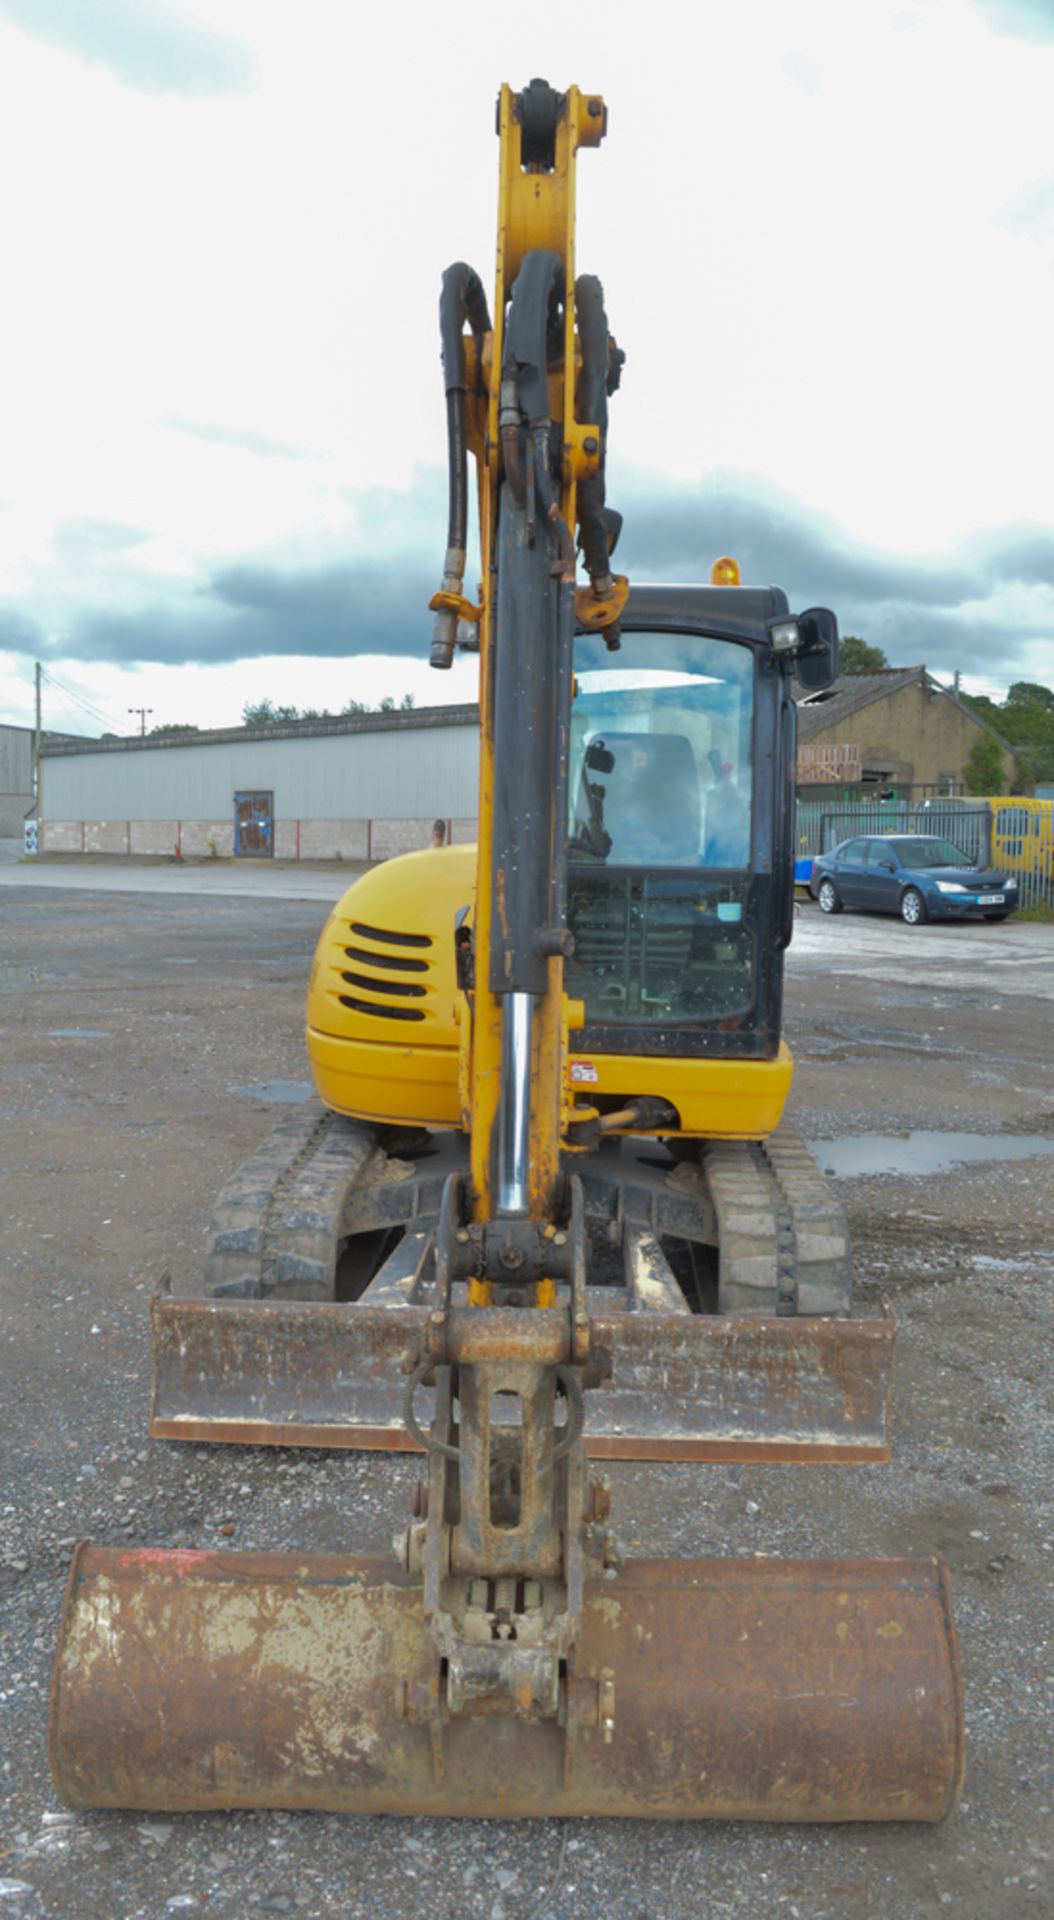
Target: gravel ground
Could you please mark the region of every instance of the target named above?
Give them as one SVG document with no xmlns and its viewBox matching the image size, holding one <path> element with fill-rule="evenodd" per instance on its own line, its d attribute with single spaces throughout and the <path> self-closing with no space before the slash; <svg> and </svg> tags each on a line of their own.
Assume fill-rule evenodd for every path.
<svg viewBox="0 0 1054 1920">
<path fill-rule="evenodd" d="M 1054 1154 L 974 1164 L 934 1175 L 860 1177 L 845 1182 L 864 1294 L 890 1296 L 899 1318 L 895 1463 L 885 1468 L 612 1466 L 616 1522 L 628 1547 L 645 1552 L 945 1553 L 952 1568 L 966 1677 L 970 1744 L 964 1804 L 945 1828 L 775 1828 L 594 1822 L 465 1823 L 271 1814 L 166 1818 L 65 1814 L 51 1790 L 44 1753 L 48 1675 L 65 1567 L 73 1540 L 383 1552 L 406 1506 L 413 1466 L 383 1457 L 170 1446 L 146 1441 L 149 1288 L 165 1266 L 184 1279 L 197 1271 L 211 1197 L 281 1111 L 231 1088 L 307 1077 L 299 1023 L 305 978 L 325 904 L 249 895 L 236 899 L 103 892 L 93 887 L 4 890 L 0 950 L 0 1031 L 6 1064 L 0 1154 L 5 1171 L 0 1526 L 0 1920 L 149 1920 L 180 1912 L 218 1920 L 271 1913 L 378 1920 L 529 1920 L 556 1876 L 546 1920 L 685 1920 L 714 1915 L 911 1920 L 950 1909 L 981 1920 L 1054 1909 L 1049 1628 L 1054 1529 L 1049 1496 Z M 811 1139 L 922 1129 L 1054 1138 L 1050 1001 L 1054 988 L 1054 928 L 906 928 L 856 915 L 828 922 L 805 907 L 791 958 L 786 1025 L 797 1059 L 793 1115 Z"/>
</svg>

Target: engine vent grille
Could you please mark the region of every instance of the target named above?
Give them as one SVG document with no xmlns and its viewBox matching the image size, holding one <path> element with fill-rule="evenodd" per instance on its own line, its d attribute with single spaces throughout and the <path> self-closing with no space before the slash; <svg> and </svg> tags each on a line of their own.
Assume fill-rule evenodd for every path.
<svg viewBox="0 0 1054 1920">
<path fill-rule="evenodd" d="M 349 995 L 339 995 L 341 1004 L 362 1014 L 391 1020 L 414 1021 L 423 1021 L 426 1017 L 424 1009 L 401 1006 L 391 1006 L 360 1000 Z"/>
<path fill-rule="evenodd" d="M 342 979 L 351 986 L 374 992 L 381 991 L 403 998 L 425 998 L 428 989 L 423 985 L 402 980 L 388 980 L 346 971 L 342 975 Z"/>
<path fill-rule="evenodd" d="M 423 973 L 429 970 L 429 962 L 423 959 L 387 954 L 382 956 L 368 951 L 362 948 L 349 946 L 345 948 L 346 957 L 354 963 L 383 968 L 392 971 Z"/>
<path fill-rule="evenodd" d="M 424 948 L 431 947 L 433 943 L 431 936 L 375 928 L 363 923 L 351 922 L 350 927 L 351 932 L 358 937 L 388 945 Z"/>
<path fill-rule="evenodd" d="M 431 965 L 426 958 L 371 950 L 369 943 L 376 942 L 378 946 L 426 949 L 434 945 L 431 936 L 375 927 L 359 922 L 352 922 L 349 929 L 353 937 L 364 944 L 345 947 L 344 952 L 355 968 L 369 968 L 369 972 L 354 970 L 340 971 L 340 982 L 357 991 L 338 994 L 340 1003 L 354 1011 L 376 1019 L 421 1022 L 431 1017 L 427 1006 L 407 1005 L 406 1001 L 426 1001 L 430 989 L 421 979 L 406 979 L 406 975 L 428 975 Z"/>
</svg>

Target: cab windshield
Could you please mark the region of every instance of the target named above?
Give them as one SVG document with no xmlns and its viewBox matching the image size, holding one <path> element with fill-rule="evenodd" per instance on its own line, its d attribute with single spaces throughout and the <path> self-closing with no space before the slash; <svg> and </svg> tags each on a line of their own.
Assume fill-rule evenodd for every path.
<svg viewBox="0 0 1054 1920">
<path fill-rule="evenodd" d="M 754 658 L 750 647 L 710 636 L 627 631 L 618 652 L 609 653 L 600 635 L 577 637 L 569 770 L 568 919 L 576 949 L 564 972 L 568 992 L 585 1001 L 587 1022 L 669 1025 L 742 1015 L 753 1000 L 754 942 L 745 922 L 751 846 Z"/>
<path fill-rule="evenodd" d="M 751 743 L 753 664 L 750 648 L 701 635 L 623 633 L 621 651 L 611 654 L 597 636 L 580 636 L 576 644 L 576 686 L 571 731 L 569 854 L 571 862 L 616 867 L 743 869 L 749 865 L 751 813 Z"/>
</svg>

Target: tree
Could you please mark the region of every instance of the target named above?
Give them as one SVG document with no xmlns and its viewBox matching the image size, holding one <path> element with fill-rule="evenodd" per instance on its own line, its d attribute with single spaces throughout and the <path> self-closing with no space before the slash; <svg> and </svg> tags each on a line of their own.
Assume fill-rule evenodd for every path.
<svg viewBox="0 0 1054 1920">
<path fill-rule="evenodd" d="M 165 723 L 152 727 L 149 737 L 166 736 L 178 734 L 185 734 L 199 731 L 198 725 L 191 723 Z"/>
<path fill-rule="evenodd" d="M 986 731 L 974 744 L 964 764 L 964 775 L 968 793 L 972 795 L 992 796 L 1002 792 L 1004 784 L 1003 755 L 994 736 Z"/>
<path fill-rule="evenodd" d="M 840 637 L 838 655 L 838 670 L 840 674 L 855 675 L 876 672 L 888 668 L 889 663 L 885 654 L 880 648 L 870 645 L 858 636 L 846 634 Z"/>
<path fill-rule="evenodd" d="M 295 721 L 300 717 L 297 708 L 291 705 L 277 705 L 268 698 L 255 703 L 247 703 L 243 708 L 243 724 L 247 727 L 263 727 Z"/>
<path fill-rule="evenodd" d="M 1026 705 L 1036 706 L 1045 710 L 1054 710 L 1054 690 L 1037 683 L 1017 682 L 1010 685 L 1006 698 L 1007 705 L 1016 707 Z"/>
</svg>

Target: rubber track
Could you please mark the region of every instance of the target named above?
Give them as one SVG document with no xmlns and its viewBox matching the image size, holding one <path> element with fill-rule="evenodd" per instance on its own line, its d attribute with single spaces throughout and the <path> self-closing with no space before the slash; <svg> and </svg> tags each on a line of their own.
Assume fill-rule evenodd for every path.
<svg viewBox="0 0 1054 1920">
<path fill-rule="evenodd" d="M 796 1129 L 784 1122 L 765 1143 L 718 1143 L 707 1150 L 703 1167 L 717 1217 L 719 1256 L 719 1303 L 721 1313 L 800 1314 L 848 1314 L 851 1304 L 851 1249 L 845 1212 Z"/>
<path fill-rule="evenodd" d="M 342 1237 L 341 1224 L 348 1195 L 378 1147 L 370 1127 L 328 1111 L 314 1099 L 281 1122 L 224 1186 L 214 1206 L 206 1265 L 206 1287 L 211 1296 L 333 1299 L 336 1263 Z"/>
<path fill-rule="evenodd" d="M 333 1299 L 338 1251 L 348 1230 L 350 1197 L 380 1149 L 369 1126 L 332 1113 L 313 1100 L 281 1122 L 224 1187 L 214 1208 L 206 1274 L 207 1291 L 214 1296 Z M 784 1122 L 765 1144 L 721 1142 L 707 1148 L 702 1169 L 717 1221 L 720 1311 L 735 1314 L 847 1314 L 851 1304 L 850 1238 L 844 1211 L 796 1130 Z"/>
</svg>

